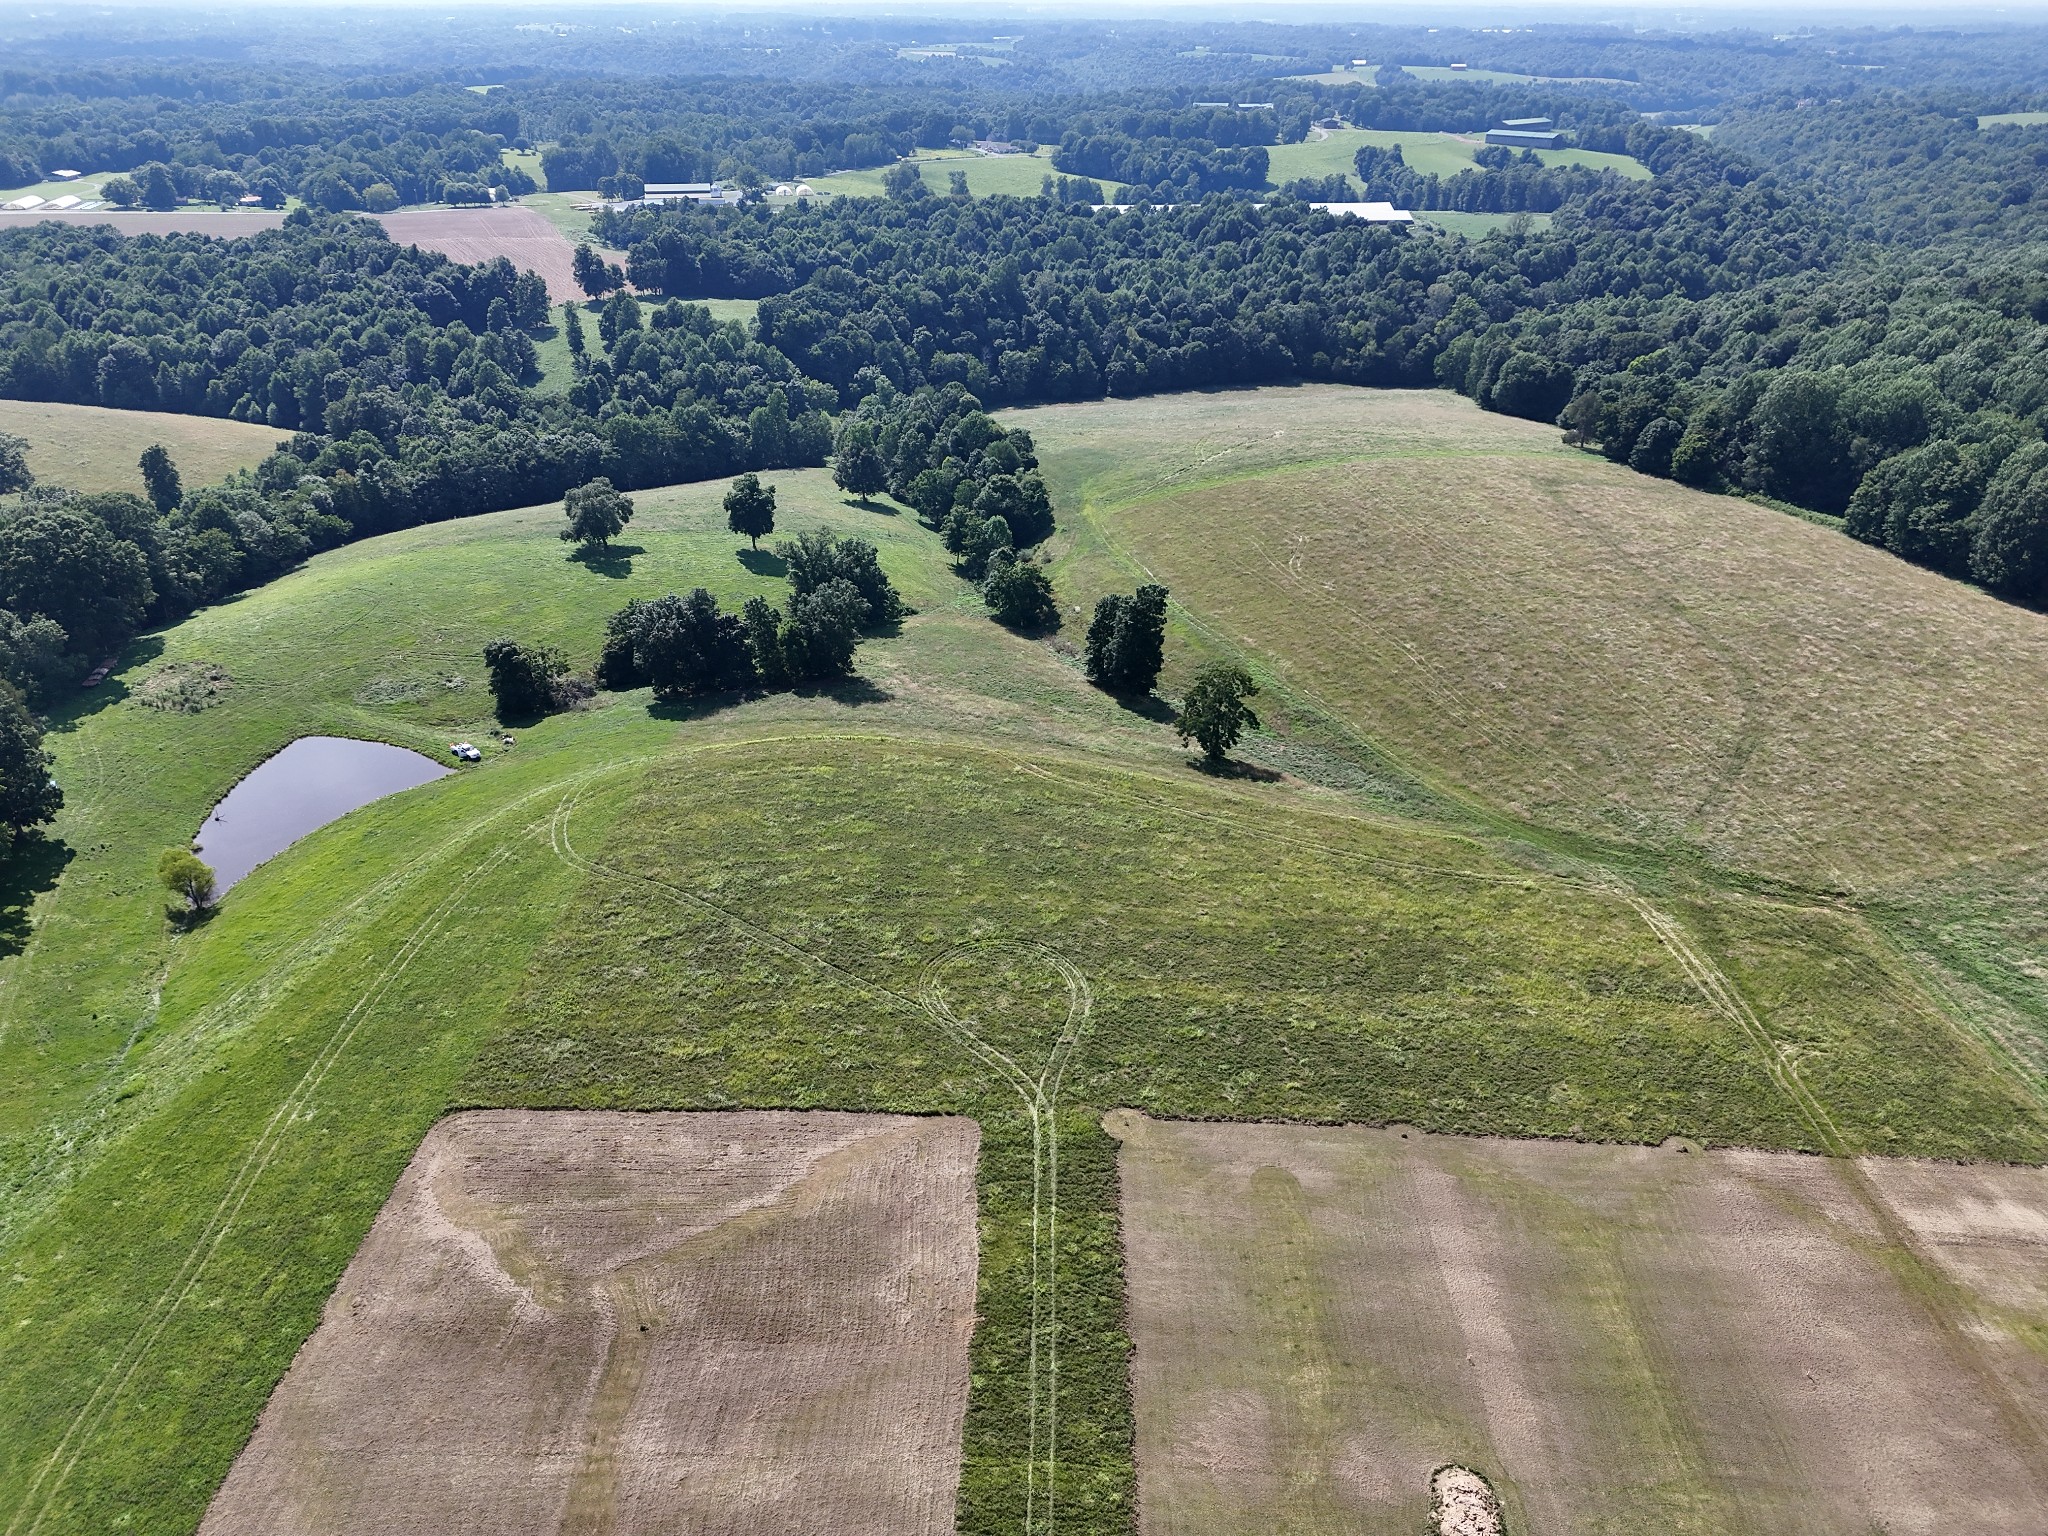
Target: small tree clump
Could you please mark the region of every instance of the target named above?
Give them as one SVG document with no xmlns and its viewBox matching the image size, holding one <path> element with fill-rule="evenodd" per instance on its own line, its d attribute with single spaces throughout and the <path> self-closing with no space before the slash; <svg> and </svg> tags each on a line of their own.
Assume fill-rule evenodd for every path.
<svg viewBox="0 0 2048 1536">
<path fill-rule="evenodd" d="M 877 546 L 863 539 L 837 537 L 822 529 L 806 531 L 775 546 L 777 555 L 785 562 L 791 590 L 794 596 L 806 596 L 836 579 L 852 586 L 867 605 L 863 624 L 887 625 L 899 621 L 907 611 L 886 573 L 880 567 Z"/>
<path fill-rule="evenodd" d="M 1058 627 L 1059 611 L 1050 577 L 1043 566 L 1005 549 L 995 560 L 983 588 L 984 602 L 998 622 L 1018 631 L 1041 631 Z"/>
<path fill-rule="evenodd" d="M 575 543 L 582 549 L 603 548 L 631 522 L 635 508 L 631 498 L 615 489 L 607 477 L 599 477 L 567 492 L 563 502 L 568 525 L 559 532 L 562 540 Z"/>
<path fill-rule="evenodd" d="M 1115 693 L 1142 694 L 1152 691 L 1163 663 L 1163 642 L 1168 596 L 1167 588 L 1146 583 L 1129 596 L 1113 594 L 1099 600 L 1085 642 L 1087 676 L 1097 685 Z"/>
<path fill-rule="evenodd" d="M 146 449 L 141 456 L 139 465 L 148 496 L 159 515 L 167 515 L 178 506 L 182 498 L 181 478 L 167 449 L 160 443 Z"/>
<path fill-rule="evenodd" d="M 749 472 L 736 478 L 723 499 L 730 531 L 749 538 L 754 548 L 758 550 L 760 538 L 773 532 L 776 494 L 773 485 L 763 486 L 757 474 Z"/>
<path fill-rule="evenodd" d="M 157 867 L 158 881 L 170 892 L 183 900 L 185 912 L 201 912 L 213 905 L 216 896 L 217 882 L 215 871 L 195 855 L 188 847 L 176 846 L 164 849 Z"/>
<path fill-rule="evenodd" d="M 0 494 L 28 489 L 34 482 L 34 477 L 27 463 L 27 440 L 16 435 L 0 432 Z"/>
<path fill-rule="evenodd" d="M 559 649 L 522 645 L 508 638 L 489 642 L 483 653 L 497 713 L 501 721 L 537 718 L 561 706 L 562 685 L 569 675 L 568 663 Z"/>
<path fill-rule="evenodd" d="M 1200 668 L 1174 721 L 1174 728 L 1184 746 L 1192 739 L 1201 746 L 1209 766 L 1221 765 L 1246 728 L 1258 729 L 1259 719 L 1245 701 L 1259 691 L 1250 674 L 1238 665 L 1213 661 Z"/>
</svg>

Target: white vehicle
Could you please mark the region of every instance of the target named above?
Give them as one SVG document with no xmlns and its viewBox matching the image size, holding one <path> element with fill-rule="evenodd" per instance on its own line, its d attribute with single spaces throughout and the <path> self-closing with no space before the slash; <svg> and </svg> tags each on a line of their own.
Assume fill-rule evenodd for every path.
<svg viewBox="0 0 2048 1536">
<path fill-rule="evenodd" d="M 452 745 L 450 749 L 453 755 L 465 762 L 478 762 L 482 760 L 482 754 L 475 746 L 468 742 L 460 742 Z"/>
</svg>

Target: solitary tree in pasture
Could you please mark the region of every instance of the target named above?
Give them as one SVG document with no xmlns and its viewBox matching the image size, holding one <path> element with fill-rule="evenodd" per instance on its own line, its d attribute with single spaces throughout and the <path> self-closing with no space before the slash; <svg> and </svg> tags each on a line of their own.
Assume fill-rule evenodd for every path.
<svg viewBox="0 0 2048 1536">
<path fill-rule="evenodd" d="M 181 477 L 167 449 L 162 444 L 155 444 L 144 450 L 140 460 L 140 469 L 150 501 L 160 515 L 166 515 L 176 508 L 182 499 Z"/>
<path fill-rule="evenodd" d="M 1192 739 L 1202 747 L 1208 765 L 1220 765 L 1248 727 L 1256 730 L 1260 721 L 1245 701 L 1259 691 L 1249 673 L 1233 663 L 1213 662 L 1205 664 L 1197 673 L 1173 725 L 1183 745 Z"/>
<path fill-rule="evenodd" d="M 569 350 L 573 358 L 581 358 L 586 352 L 585 335 L 578 307 L 574 302 L 564 304 L 564 336 Z"/>
<path fill-rule="evenodd" d="M 182 899 L 187 912 L 194 913 L 206 910 L 215 900 L 217 884 L 216 873 L 187 847 L 175 846 L 163 850 L 157 868 L 159 882 L 173 895 Z"/>
<path fill-rule="evenodd" d="M 604 548 L 631 521 L 635 509 L 631 498 L 615 489 L 607 477 L 598 477 L 582 486 L 571 489 L 564 498 L 566 525 L 558 535 L 563 541 L 576 543 L 580 549 Z"/>
<path fill-rule="evenodd" d="M 776 501 L 775 486 L 763 486 L 757 474 L 749 472 L 736 478 L 723 499 L 730 531 L 750 538 L 754 548 L 758 550 L 760 537 L 773 532 Z"/>
</svg>

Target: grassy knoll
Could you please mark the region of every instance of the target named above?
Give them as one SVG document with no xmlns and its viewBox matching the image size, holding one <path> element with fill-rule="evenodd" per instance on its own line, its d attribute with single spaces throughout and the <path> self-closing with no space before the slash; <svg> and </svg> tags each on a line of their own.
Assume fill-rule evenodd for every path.
<svg viewBox="0 0 2048 1536">
<path fill-rule="evenodd" d="M 0 400 L 0 430 L 27 439 L 29 465 L 39 480 L 87 492 L 144 490 L 138 465 L 142 451 L 160 442 L 169 450 L 187 486 L 205 485 L 262 460 L 287 436 L 274 428 L 241 422 L 168 413 L 131 411 L 53 403 Z"/>
<path fill-rule="evenodd" d="M 1300 388 L 1018 413 L 1037 435 L 1064 519 L 1055 550 L 1068 631 L 1052 646 L 1005 634 L 912 517 L 845 503 L 822 470 L 777 474 L 785 530 L 824 523 L 870 536 L 916 614 L 862 650 L 862 680 L 828 693 L 674 709 L 633 694 L 542 723 L 481 765 L 343 818 L 257 870 L 196 930 L 169 930 L 149 870 L 242 772 L 297 734 L 338 731 L 434 750 L 487 724 L 479 650 L 501 632 L 593 656 L 605 616 L 628 599 L 705 583 L 729 603 L 782 583 L 723 528 L 719 483 L 647 493 L 620 549 L 589 563 L 565 551 L 554 506 L 436 525 L 351 547 L 133 647 L 115 684 L 60 717 L 51 738 L 70 800 L 50 848 L 9 865 L 11 917 L 0 936 L 0 1423 L 0 1529 L 189 1531 L 425 1128 L 452 1105 L 866 1108 L 970 1113 L 983 1125 L 981 1286 L 961 1529 L 1036 1530 L 1126 1531 L 1133 1488 L 1113 1151 L 1098 1112 L 1123 1104 L 1164 1116 L 1408 1121 L 1445 1130 L 2042 1159 L 2039 1113 L 2003 1063 L 1930 1001 L 1917 955 L 1844 902 L 1722 878 L 1691 854 L 1681 809 L 1777 852 L 1770 827 L 1724 807 L 1784 795 L 1781 765 L 1733 800 L 1688 799 L 1637 761 L 1680 728 L 1651 709 L 1664 672 L 1702 679 L 1680 699 L 1705 745 L 1769 728 L 1736 770 L 1804 750 L 1856 795 L 1847 710 L 1897 745 L 1938 702 L 1848 692 L 1839 718 L 1770 669 L 1714 672 L 1737 642 L 1768 653 L 1796 593 L 1800 662 L 1883 642 L 1831 615 L 1809 567 L 1822 539 L 1860 602 L 1912 613 L 1918 655 L 1941 657 L 1963 751 L 2014 730 L 1943 638 L 1992 612 L 1857 564 L 1880 557 L 1795 520 L 1650 484 L 1448 397 Z M 1270 683 L 1257 755 L 1291 770 L 1279 781 L 1198 776 L 1157 718 L 1088 689 L 1071 654 L 1092 596 L 1151 565 L 1176 588 L 1169 688 L 1203 650 L 1248 654 Z M 158 666 L 211 661 L 233 679 L 224 699 L 197 716 L 145 710 L 129 696 Z M 1026 1467 L 1033 1358 L 1045 1413 L 1057 1344 L 1059 1408 Z M 2033 666 L 2019 630 L 1984 631 L 2005 668 Z M 1340 583 L 1380 627 L 1362 630 L 1331 604 Z M 1040 1330 L 1032 1352 L 1033 1211 L 1039 1216 Z M 1614 705 L 1623 645 L 1647 680 Z M 1045 1129 L 1056 1130 L 1058 1231 L 1053 1235 Z M 1894 854 L 1911 834 L 1880 828 L 1863 841 Z M 1601 808 L 1624 790 L 1636 819 L 1614 824 Z M 1732 641 L 1706 619 L 1749 615 Z"/>
<path fill-rule="evenodd" d="M 2004 125 L 2019 127 L 2031 127 L 2048 125 L 2048 112 L 2030 111 L 1981 115 L 1977 119 L 1977 126 L 1981 129 Z"/>
</svg>

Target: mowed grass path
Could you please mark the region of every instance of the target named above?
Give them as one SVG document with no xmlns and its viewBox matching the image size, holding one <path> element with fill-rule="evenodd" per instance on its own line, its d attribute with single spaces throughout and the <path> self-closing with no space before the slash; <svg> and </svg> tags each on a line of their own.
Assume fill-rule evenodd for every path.
<svg viewBox="0 0 2048 1536">
<path fill-rule="evenodd" d="M 275 428 L 242 422 L 168 413 L 132 411 L 54 403 L 0 400 L 0 431 L 27 439 L 29 467 L 39 481 L 85 492 L 124 491 L 142 495 L 144 487 L 139 468 L 140 455 L 154 443 L 167 447 L 187 487 L 197 488 L 259 463 L 291 434 Z"/>
<path fill-rule="evenodd" d="M 1131 1104 L 1161 1115 L 1407 1121 L 1447 1130 L 2037 1159 L 2047 1151 L 2036 1106 L 1926 995 L 1851 909 L 1600 859 L 1592 840 L 1565 858 L 1387 726 L 1412 773 L 1282 678 L 1272 700 L 1331 770 L 1321 784 L 1198 777 L 1158 720 L 1088 689 L 1071 654 L 1001 632 L 914 518 L 850 505 L 813 471 L 778 475 L 785 529 L 824 524 L 870 536 L 917 614 L 862 651 L 862 681 L 825 694 L 671 710 L 630 694 L 527 730 L 483 765 L 363 809 L 259 868 L 193 933 L 170 932 L 149 869 L 245 770 L 298 734 L 333 730 L 434 750 L 488 728 L 479 651 L 501 632 L 594 656 L 605 616 L 628 599 L 705 583 L 729 603 L 783 584 L 723 528 L 719 483 L 645 494 L 622 548 L 590 564 L 568 556 L 553 506 L 440 525 L 354 546 L 135 647 L 116 683 L 57 722 L 66 859 L 16 864 L 17 952 L 0 960 L 6 1197 L 0 1234 L 0 1423 L 0 1531 L 190 1530 L 420 1136 L 449 1106 L 836 1107 L 971 1113 L 983 1125 L 981 1294 L 961 1528 L 1016 1531 L 1026 1498 L 1056 1497 L 1068 1531 L 1128 1530 L 1132 1481 L 1112 1149 L 1097 1112 Z M 1306 389 L 1030 413 L 1067 520 L 1057 543 L 1070 649 L 1092 593 L 1137 574 L 1120 511 L 1273 483 L 1315 511 L 1298 470 L 1333 460 L 1485 470 L 1509 440 L 1530 484 L 1578 464 L 1550 436 L 1434 398 Z M 1031 1217 L 1051 1215 L 1043 1149 L 1002 1059 L 1040 1069 L 1076 996 L 1054 960 L 1076 968 L 1094 1003 L 1046 1109 L 1059 1145 L 1057 1332 L 1033 1316 Z M 1170 686 L 1205 649 L 1260 651 L 1268 611 L 1234 608 L 1234 589 L 1179 581 Z M 171 660 L 212 660 L 235 679 L 226 701 L 194 717 L 146 711 L 126 691 Z M 1325 616 L 1293 641 L 1313 669 L 1349 632 Z M 1444 499 L 1428 477 L 1388 490 L 1414 519 Z M 1236 538 L 1218 515 L 1188 525 L 1192 543 Z M 1047 1358 L 1057 1344 L 1059 1426 L 1053 1426 Z"/>
</svg>

